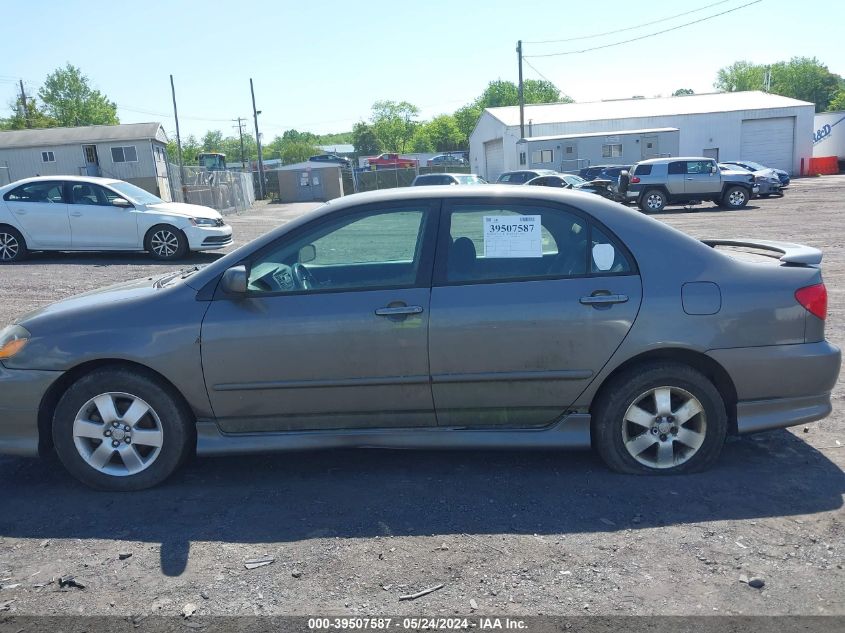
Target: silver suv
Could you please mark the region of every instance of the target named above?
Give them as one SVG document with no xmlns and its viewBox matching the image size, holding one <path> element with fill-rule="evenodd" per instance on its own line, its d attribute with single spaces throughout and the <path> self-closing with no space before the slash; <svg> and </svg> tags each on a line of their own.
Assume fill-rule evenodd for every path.
<svg viewBox="0 0 845 633">
<path fill-rule="evenodd" d="M 626 196 L 628 202 L 636 202 L 643 212 L 660 212 L 667 204 L 709 200 L 719 205 L 734 209 L 744 207 L 757 191 L 753 175 L 736 172 L 721 172 L 715 160 L 703 157 L 677 157 L 646 160 L 634 165 L 631 171 Z"/>
</svg>

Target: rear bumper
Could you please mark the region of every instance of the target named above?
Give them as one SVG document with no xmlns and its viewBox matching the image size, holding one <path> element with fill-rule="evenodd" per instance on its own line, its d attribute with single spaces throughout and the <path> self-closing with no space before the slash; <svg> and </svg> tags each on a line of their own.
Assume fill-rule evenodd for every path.
<svg viewBox="0 0 845 633">
<path fill-rule="evenodd" d="M 38 412 L 44 394 L 62 372 L 32 370 L 8 370 L 0 364 L 0 454 L 6 454 L 24 456 L 37 456 L 39 443 L 38 420 Z"/>
<path fill-rule="evenodd" d="M 821 419 L 829 415 L 833 411 L 829 392 L 821 395 L 740 402 L 737 405 L 737 433 L 744 434 L 792 426 L 807 423 Z"/>
<path fill-rule="evenodd" d="M 837 381 L 841 365 L 841 351 L 826 341 L 816 343 L 712 350 L 707 353 L 725 369 L 733 381 L 737 394 L 737 431 L 743 433 L 792 426 L 823 418 L 831 412 L 830 394 Z"/>
</svg>

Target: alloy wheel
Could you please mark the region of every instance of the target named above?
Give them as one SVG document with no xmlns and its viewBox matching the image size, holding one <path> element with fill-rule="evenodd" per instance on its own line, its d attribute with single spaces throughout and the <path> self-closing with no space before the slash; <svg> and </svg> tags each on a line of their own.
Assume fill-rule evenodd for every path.
<svg viewBox="0 0 845 633">
<path fill-rule="evenodd" d="M 0 260 L 6 261 L 10 261 L 15 259 L 20 251 L 20 245 L 18 240 L 13 234 L 2 232 L 0 235 Z"/>
<path fill-rule="evenodd" d="M 706 433 L 706 417 L 702 403 L 691 393 L 678 387 L 660 386 L 649 390 L 637 397 L 626 411 L 622 426 L 623 444 L 630 455 L 641 464 L 654 469 L 665 469 L 680 465 L 692 458 L 703 444 Z"/>
<path fill-rule="evenodd" d="M 153 251 L 160 257 L 165 258 L 172 257 L 177 252 L 179 245 L 179 238 L 174 232 L 166 229 L 161 229 L 153 234 L 150 241 L 150 245 Z"/>
<path fill-rule="evenodd" d="M 729 194 L 728 200 L 730 205 L 736 207 L 740 206 L 745 203 L 746 197 L 745 193 L 740 190 L 736 189 Z"/>
<path fill-rule="evenodd" d="M 658 210 L 662 207 L 663 203 L 662 197 L 658 194 L 650 194 L 647 199 L 647 205 L 650 209 L 654 210 Z"/>
<path fill-rule="evenodd" d="M 76 449 L 87 464 L 96 470 L 112 476 L 124 477 L 137 474 L 152 465 L 160 454 L 164 439 L 162 423 L 152 407 L 140 398 L 127 393 L 109 392 L 94 397 L 84 404 L 76 415 L 73 426 L 73 438 Z"/>
</svg>

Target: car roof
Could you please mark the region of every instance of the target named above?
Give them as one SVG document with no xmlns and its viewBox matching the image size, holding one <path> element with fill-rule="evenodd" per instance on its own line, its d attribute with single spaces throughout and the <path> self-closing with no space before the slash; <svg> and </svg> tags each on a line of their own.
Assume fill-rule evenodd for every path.
<svg viewBox="0 0 845 633">
<path fill-rule="evenodd" d="M 698 156 L 681 156 L 677 157 L 668 157 L 649 159 L 640 161 L 636 164 L 640 165 L 657 164 L 678 161 L 691 161 L 695 160 L 712 161 L 716 160 L 713 158 Z"/>
<path fill-rule="evenodd" d="M 15 187 L 30 183 L 61 180 L 65 181 L 78 182 L 106 185 L 123 182 L 117 179 L 97 177 L 66 175 L 53 175 L 51 176 L 38 176 L 21 179 L 4 186 L 3 189 Z"/>
</svg>

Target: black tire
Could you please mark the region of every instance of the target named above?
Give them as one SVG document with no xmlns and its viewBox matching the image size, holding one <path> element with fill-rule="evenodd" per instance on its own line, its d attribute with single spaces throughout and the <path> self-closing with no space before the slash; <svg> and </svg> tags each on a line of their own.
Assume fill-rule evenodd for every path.
<svg viewBox="0 0 845 633">
<path fill-rule="evenodd" d="M 97 369 L 77 380 L 61 397 L 54 412 L 52 433 L 57 455 L 68 472 L 81 482 L 95 489 L 120 492 L 140 490 L 158 485 L 170 476 L 191 453 L 195 442 L 195 427 L 191 414 L 170 389 L 152 374 L 123 367 L 112 366 Z M 130 396 L 149 406 L 152 413 L 144 414 L 125 436 L 119 425 L 114 429 L 110 428 L 98 405 L 91 405 L 92 400 L 105 394 L 118 394 Z M 89 406 L 94 407 L 83 417 L 95 423 L 97 436 L 76 438 L 74 431 L 76 418 Z M 105 451 L 110 457 L 99 469 L 87 461 L 81 451 L 89 452 L 89 460 L 101 445 L 105 443 Z M 142 470 L 132 473 L 118 451 L 130 449 L 139 457 Z M 109 397 L 119 417 L 130 415 L 126 408 L 131 401 L 121 396 Z M 160 447 L 154 448 L 140 440 L 140 431 L 160 434 Z M 104 438 L 99 440 L 99 429 L 104 429 Z M 119 446 L 110 451 L 107 442 Z M 133 433 L 136 440 L 131 447 Z M 78 449 L 77 440 L 83 446 Z M 105 437 L 106 430 L 110 437 Z"/>
<path fill-rule="evenodd" d="M 668 475 L 701 471 L 713 465 L 721 452 L 727 432 L 727 416 L 724 401 L 712 382 L 698 371 L 686 365 L 670 362 L 657 362 L 630 368 L 613 379 L 602 390 L 601 399 L 593 409 L 592 426 L 593 445 L 606 464 L 613 470 L 623 473 Z M 649 423 L 654 424 L 653 429 L 645 430 L 640 425 L 624 420 L 630 407 L 643 402 L 641 409 L 650 416 L 655 413 L 644 408 L 648 403 L 641 397 L 663 386 L 694 396 L 703 411 L 680 425 L 681 432 L 666 432 L 667 438 L 662 434 L 667 430 L 648 417 Z M 659 462 L 659 449 L 669 443 L 672 466 L 661 467 L 644 463 L 652 459 Z M 692 451 L 681 439 L 686 431 L 693 431 L 704 437 L 697 449 Z M 646 446 L 635 458 L 626 446 L 626 436 L 630 445 L 639 438 L 641 433 Z M 675 418 L 671 423 L 660 417 L 663 423 L 676 424 Z M 681 410 L 670 409 L 676 414 Z M 677 397 L 673 391 L 672 399 Z"/>
<path fill-rule="evenodd" d="M 645 191 L 640 200 L 639 207 L 644 212 L 659 212 L 663 210 L 667 203 L 667 198 L 665 193 L 659 189 L 650 189 Z"/>
<path fill-rule="evenodd" d="M 722 198 L 721 203 L 722 206 L 733 209 L 739 209 L 745 207 L 751 197 L 751 192 L 743 186 L 731 186 L 726 189 Z"/>
<path fill-rule="evenodd" d="M 153 227 L 148 231 L 144 241 L 144 245 L 145 249 L 153 258 L 166 261 L 180 259 L 184 257 L 188 249 L 188 244 L 187 239 L 182 231 L 170 225 L 162 224 Z"/>
<path fill-rule="evenodd" d="M 28 254 L 28 249 L 25 240 L 19 231 L 8 225 L 2 225 L 0 228 L 0 264 L 8 264 L 18 262 L 26 258 Z"/>
</svg>

